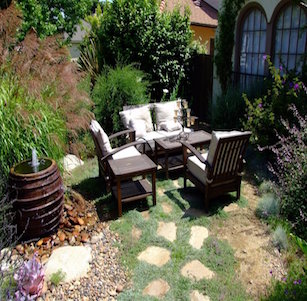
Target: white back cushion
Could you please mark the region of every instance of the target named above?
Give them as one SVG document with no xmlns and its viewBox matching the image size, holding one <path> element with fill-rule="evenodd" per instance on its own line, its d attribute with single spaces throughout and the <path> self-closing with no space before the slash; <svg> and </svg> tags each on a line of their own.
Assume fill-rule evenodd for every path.
<svg viewBox="0 0 307 301">
<path fill-rule="evenodd" d="M 144 120 L 146 125 L 146 131 L 153 131 L 153 126 L 150 111 L 150 106 L 148 105 L 144 105 L 144 106 L 137 108 L 126 110 L 119 112 L 122 122 L 125 128 L 129 128 L 131 118 L 132 119 L 136 120 L 134 119 Z"/>
<path fill-rule="evenodd" d="M 147 131 L 146 130 L 146 124 L 144 120 L 140 119 L 131 119 L 129 123 L 129 127 L 135 130 L 135 134 L 136 138 L 143 137 L 145 136 Z"/>
<path fill-rule="evenodd" d="M 212 165 L 215 153 L 219 139 L 223 138 L 234 137 L 244 135 L 247 133 L 245 132 L 244 132 L 233 130 L 235 131 L 213 131 L 212 133 L 212 137 L 209 148 L 207 161 Z"/>
<path fill-rule="evenodd" d="M 90 127 L 96 138 L 103 155 L 104 156 L 111 152 L 112 150 L 112 148 L 109 139 L 107 135 L 104 131 L 100 125 L 96 120 L 92 120 L 90 126 Z"/>
<path fill-rule="evenodd" d="M 159 103 L 155 103 L 155 106 L 154 104 L 156 118 L 157 130 L 161 130 L 161 124 L 170 121 L 174 121 L 175 113 L 175 109 L 178 109 L 177 105 L 177 101 L 169 101 L 171 102 Z"/>
</svg>

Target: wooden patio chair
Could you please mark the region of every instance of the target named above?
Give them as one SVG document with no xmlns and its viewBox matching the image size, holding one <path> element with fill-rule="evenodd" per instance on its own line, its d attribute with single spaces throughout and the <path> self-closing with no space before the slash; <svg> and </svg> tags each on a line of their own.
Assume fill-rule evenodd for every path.
<svg viewBox="0 0 307 301">
<path fill-rule="evenodd" d="M 224 194 L 228 192 L 236 191 L 236 196 L 238 200 L 240 197 L 240 190 L 244 160 L 243 159 L 251 133 L 252 132 L 241 132 L 237 131 L 223 132 L 215 132 L 213 131 L 208 153 L 202 154 L 189 144 L 182 141 L 183 149 L 184 173 L 184 188 L 186 188 L 186 182 L 188 178 L 198 188 L 205 194 L 205 210 L 208 211 L 209 204 L 209 200 L 216 197 Z M 189 156 L 188 151 L 189 150 L 194 156 Z"/>
<path fill-rule="evenodd" d="M 108 160 L 113 160 L 131 157 L 134 156 L 140 156 L 141 154 L 139 150 L 135 146 L 143 145 L 142 149 L 144 153 L 145 147 L 145 141 L 135 141 L 135 131 L 130 129 L 118 132 L 109 136 L 106 134 L 100 125 L 96 120 L 92 120 L 90 126 L 90 132 L 92 136 L 94 143 L 99 166 L 99 176 L 103 178 L 106 184 L 106 188 L 109 193 L 112 185 L 112 180 L 110 176 L 109 168 L 108 163 L 107 165 Z M 128 138 L 129 142 L 121 146 L 116 148 L 112 148 L 110 141 L 121 136 L 125 136 L 123 137 Z"/>
</svg>

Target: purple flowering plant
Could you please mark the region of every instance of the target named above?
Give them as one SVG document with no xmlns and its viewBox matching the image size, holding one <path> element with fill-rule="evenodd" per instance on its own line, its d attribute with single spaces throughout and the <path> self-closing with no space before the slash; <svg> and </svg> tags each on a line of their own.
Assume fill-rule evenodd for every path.
<svg viewBox="0 0 307 301">
<path fill-rule="evenodd" d="M 263 58 L 266 62 L 269 71 L 269 75 L 265 80 L 268 87 L 264 94 L 257 98 L 249 99 L 246 94 L 242 94 L 246 105 L 246 118 L 242 122 L 245 128 L 252 131 L 253 134 L 251 140 L 255 144 L 259 145 L 262 147 L 272 144 L 276 142 L 275 129 L 279 131 L 283 129 L 280 118 L 288 119 L 289 115 L 288 108 L 290 104 L 294 103 L 299 110 L 302 108 L 306 109 L 306 92 L 304 88 L 305 86 L 293 71 L 289 71 L 281 64 L 277 69 L 271 61 L 269 55 L 265 55 Z"/>
</svg>

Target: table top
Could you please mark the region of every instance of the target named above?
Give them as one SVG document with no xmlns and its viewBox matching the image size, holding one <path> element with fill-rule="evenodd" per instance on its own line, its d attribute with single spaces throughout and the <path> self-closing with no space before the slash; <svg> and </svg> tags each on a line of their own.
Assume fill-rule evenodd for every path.
<svg viewBox="0 0 307 301">
<path fill-rule="evenodd" d="M 153 171 L 157 168 L 155 163 L 146 155 L 144 154 L 139 155 L 141 156 L 135 156 L 121 159 L 113 160 L 109 160 L 108 163 L 110 167 L 111 171 L 115 177 L 127 176 L 136 175 Z"/>
<path fill-rule="evenodd" d="M 206 144 L 210 142 L 211 140 L 212 135 L 202 130 L 201 130 L 189 133 L 188 138 L 189 139 L 185 140 L 186 142 L 194 146 L 197 145 Z M 182 145 L 180 141 L 176 140 L 173 140 L 169 138 L 157 138 L 159 139 L 154 139 L 157 144 L 164 149 L 168 149 L 166 150 L 181 148 Z"/>
</svg>

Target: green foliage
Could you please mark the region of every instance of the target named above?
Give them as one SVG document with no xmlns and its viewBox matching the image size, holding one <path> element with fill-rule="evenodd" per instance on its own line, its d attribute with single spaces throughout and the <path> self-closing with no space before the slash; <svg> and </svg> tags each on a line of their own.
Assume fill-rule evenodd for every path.
<svg viewBox="0 0 307 301">
<path fill-rule="evenodd" d="M 145 78 L 145 74 L 131 65 L 122 66 L 118 66 L 114 68 L 106 68 L 100 76 L 98 77 L 92 93 L 92 97 L 96 106 L 95 111 L 97 120 L 108 134 L 116 132 L 121 128 L 119 112 L 122 111 L 124 105 L 141 104 L 149 102 L 149 95 L 146 93 L 149 85 Z"/>
<path fill-rule="evenodd" d="M 29 97 L 19 85 L 17 79 L 0 73 L 0 139 L 1 143 L 0 156 L 0 172 L 6 179 L 10 167 L 18 162 L 27 159 L 31 156 L 31 149 L 36 148 L 39 156 L 47 156 L 57 160 L 61 158 L 63 154 L 63 145 L 66 133 L 65 124 L 61 116 L 57 113 L 47 104 Z"/>
<path fill-rule="evenodd" d="M 66 32 L 69 36 L 71 38 L 75 30 L 76 26 L 85 15 L 88 14 L 95 0 L 72 0 L 68 1 L 64 0 L 51 1 L 39 0 L 18 0 L 17 2 L 19 7 L 22 11 L 23 17 L 23 22 L 19 34 L 19 38 L 23 39 L 28 31 L 32 28 L 34 28 L 40 38 Z"/>
<path fill-rule="evenodd" d="M 172 92 L 180 77 L 184 76 L 185 72 L 185 65 L 190 55 L 189 45 L 191 40 L 191 35 L 189 14 L 185 9 L 184 16 L 180 14 L 179 9 L 176 9 L 172 12 L 166 12 L 160 13 L 157 0 L 115 0 L 105 4 L 100 27 L 97 31 L 97 35 L 102 47 L 99 57 L 99 62 L 101 61 L 108 65 L 115 66 L 118 61 L 126 63 L 140 63 L 140 69 L 147 73 L 151 76 L 150 80 L 153 82 L 152 89 L 159 98 L 162 96 L 162 90 L 165 88 Z"/>
<path fill-rule="evenodd" d="M 289 112 L 288 108 L 290 104 L 294 104 L 303 115 L 307 113 L 306 100 L 306 94 L 303 83 L 299 80 L 297 76 L 291 72 L 287 72 L 281 65 L 278 69 L 274 67 L 268 55 L 263 58 L 267 61 L 270 73 L 271 80 L 267 79 L 269 86 L 264 95 L 250 100 L 244 93 L 243 95 L 246 105 L 246 120 L 243 121 L 245 128 L 252 131 L 251 142 L 255 143 L 263 147 L 273 143 L 276 141 L 275 130 L 280 134 L 282 134 L 283 127 L 280 118 L 286 119 L 292 122 L 293 118 Z"/>
<path fill-rule="evenodd" d="M 242 124 L 241 123 L 241 119 L 244 115 L 245 109 L 245 105 L 240 91 L 237 88 L 231 87 L 227 89 L 226 93 L 216 99 L 216 102 L 212 104 L 211 111 L 211 121 L 213 129 L 241 129 Z"/>
<path fill-rule="evenodd" d="M 223 5 L 221 10 L 219 11 L 218 22 L 219 25 L 216 39 L 215 46 L 216 51 L 215 58 L 216 71 L 220 81 L 223 93 L 226 93 L 228 87 L 230 82 L 232 70 L 232 56 L 234 44 L 234 38 L 235 24 L 237 17 L 238 13 L 242 6 L 245 2 L 245 0 L 223 0 Z"/>
<path fill-rule="evenodd" d="M 288 247 L 288 243 L 287 234 L 283 227 L 279 225 L 274 231 L 273 236 L 273 244 L 281 250 L 282 249 L 286 250 Z"/>
<path fill-rule="evenodd" d="M 267 219 L 267 218 L 278 215 L 280 210 L 280 206 L 278 201 L 275 195 L 271 193 L 269 194 L 264 194 L 262 198 L 260 200 L 257 207 L 256 212 L 256 213 L 259 217 Z"/>
<path fill-rule="evenodd" d="M 294 239 L 296 243 L 303 252 L 305 255 L 306 257 L 307 255 L 307 242 L 303 239 L 299 238 L 301 237 L 296 236 L 291 233 L 290 236 Z"/>
<path fill-rule="evenodd" d="M 62 281 L 65 279 L 66 275 L 65 271 L 64 273 L 61 269 L 51 275 L 50 278 L 50 282 L 56 286 Z"/>
</svg>

